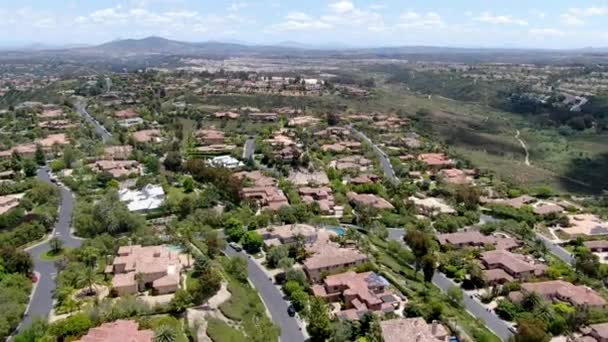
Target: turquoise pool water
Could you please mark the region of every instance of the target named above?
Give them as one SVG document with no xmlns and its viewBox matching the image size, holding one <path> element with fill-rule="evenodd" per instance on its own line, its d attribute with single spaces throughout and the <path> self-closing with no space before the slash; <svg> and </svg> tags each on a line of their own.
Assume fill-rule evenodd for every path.
<svg viewBox="0 0 608 342">
<path fill-rule="evenodd" d="M 172 251 L 175 252 L 179 253 L 183 252 L 183 250 L 182 246 L 178 245 L 166 245 L 166 249 L 167 248 Z"/>
<path fill-rule="evenodd" d="M 345 235 L 346 231 L 346 229 L 341 227 L 331 227 L 328 229 L 334 231 L 337 235 L 341 236 Z"/>
</svg>

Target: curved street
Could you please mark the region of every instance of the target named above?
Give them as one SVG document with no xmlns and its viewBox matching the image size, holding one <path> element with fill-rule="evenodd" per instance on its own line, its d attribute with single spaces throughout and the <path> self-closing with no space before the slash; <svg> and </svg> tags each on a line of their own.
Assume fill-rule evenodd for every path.
<svg viewBox="0 0 608 342">
<path fill-rule="evenodd" d="M 106 143 L 111 139 L 112 135 L 107 129 L 87 112 L 86 107 L 86 100 L 81 97 L 77 97 L 74 105 L 78 114 L 82 116 L 87 121 L 95 126 L 95 130 L 97 134 L 101 137 L 103 142 Z"/>
<path fill-rule="evenodd" d="M 38 283 L 30 300 L 29 306 L 24 317 L 17 330 L 29 326 L 34 317 L 48 317 L 53 307 L 53 293 L 56 287 L 55 279 L 56 271 L 54 262 L 44 261 L 40 259 L 40 255 L 48 251 L 50 247 L 48 242 L 49 238 L 40 243 L 26 250 L 31 255 L 34 262 L 34 269 L 39 275 Z M 74 197 L 71 191 L 63 185 L 56 185 L 60 190 L 61 194 L 61 201 L 59 212 L 58 219 L 51 234 L 59 238 L 63 241 L 65 247 L 75 248 L 80 246 L 81 240 L 73 237 L 71 234 L 71 222 L 74 203 Z M 47 183 L 55 185 L 52 181 L 46 167 L 43 167 L 37 171 L 37 178 Z"/>
</svg>

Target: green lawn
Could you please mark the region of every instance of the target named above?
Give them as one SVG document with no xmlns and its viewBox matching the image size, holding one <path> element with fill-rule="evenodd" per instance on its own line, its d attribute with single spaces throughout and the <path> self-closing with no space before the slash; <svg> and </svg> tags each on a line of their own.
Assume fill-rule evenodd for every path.
<svg viewBox="0 0 608 342">
<path fill-rule="evenodd" d="M 63 248 L 59 253 L 55 254 L 51 251 L 50 250 L 44 253 L 40 254 L 40 259 L 44 261 L 50 261 L 48 262 L 56 261 L 62 258 L 69 250 L 68 248 Z"/>
<path fill-rule="evenodd" d="M 207 328 L 207 335 L 215 342 L 243 342 L 247 341 L 247 337 L 243 335 L 240 331 L 232 327 L 223 321 L 219 319 L 215 318 L 209 318 Z"/>
</svg>

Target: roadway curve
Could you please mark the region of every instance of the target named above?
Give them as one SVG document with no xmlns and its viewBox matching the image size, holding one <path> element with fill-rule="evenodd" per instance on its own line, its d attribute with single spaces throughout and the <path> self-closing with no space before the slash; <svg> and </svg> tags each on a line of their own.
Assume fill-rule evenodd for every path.
<svg viewBox="0 0 608 342">
<path fill-rule="evenodd" d="M 29 326 L 34 317 L 41 316 L 47 318 L 53 307 L 53 294 L 56 287 L 55 279 L 56 269 L 54 262 L 44 261 L 40 259 L 40 255 L 48 251 L 50 248 L 47 238 L 45 241 L 30 248 L 27 251 L 31 256 L 34 262 L 34 269 L 39 275 L 38 282 L 31 297 L 25 316 L 17 329 L 18 332 L 22 327 Z M 59 189 L 61 193 L 61 205 L 59 209 L 59 216 L 51 235 L 57 237 L 63 241 L 65 247 L 77 248 L 81 245 L 82 240 L 72 236 L 71 231 L 71 223 L 74 204 L 74 197 L 71 191 L 66 187 L 62 185 L 56 185 Z M 38 179 L 49 184 L 55 185 L 51 180 L 47 168 L 44 167 L 38 170 L 37 175 Z"/>
<path fill-rule="evenodd" d="M 85 99 L 81 97 L 77 97 L 75 103 L 76 111 L 91 124 L 94 125 L 96 133 L 101 137 L 103 142 L 106 143 L 112 138 L 112 134 L 100 123 L 87 112 L 86 108 L 87 104 Z"/>
<path fill-rule="evenodd" d="M 364 141 L 371 146 L 374 151 L 380 160 L 382 168 L 383 168 L 384 176 L 394 184 L 398 184 L 399 180 L 395 173 L 389 158 L 385 152 L 381 150 L 378 146 L 373 143 L 370 138 L 366 136 L 363 132 L 359 131 L 350 125 L 350 128 L 355 134 L 358 138 Z"/>
<path fill-rule="evenodd" d="M 252 283 L 259 293 L 270 313 L 272 321 L 279 326 L 281 330 L 280 341 L 285 342 L 302 342 L 306 340 L 295 318 L 289 316 L 287 312 L 288 304 L 280 290 L 274 285 L 273 281 L 269 279 L 268 275 L 247 255 L 243 252 L 237 252 L 228 245 L 224 251 L 229 257 L 240 256 L 246 258 L 248 265 L 248 276 Z"/>
</svg>

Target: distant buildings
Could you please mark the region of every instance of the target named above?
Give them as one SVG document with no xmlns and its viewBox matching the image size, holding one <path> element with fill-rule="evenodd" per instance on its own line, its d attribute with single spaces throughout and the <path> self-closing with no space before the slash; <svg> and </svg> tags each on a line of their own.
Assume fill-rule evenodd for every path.
<svg viewBox="0 0 608 342">
<path fill-rule="evenodd" d="M 143 211 L 156 209 L 161 206 L 165 199 L 165 194 L 163 188 L 159 185 L 153 185 L 149 184 L 140 190 L 136 190 L 124 189 L 119 191 L 119 197 L 120 201 L 125 202 L 129 210 L 134 212 L 137 211 Z"/>
</svg>

